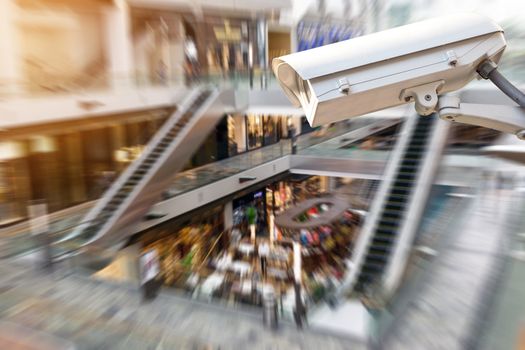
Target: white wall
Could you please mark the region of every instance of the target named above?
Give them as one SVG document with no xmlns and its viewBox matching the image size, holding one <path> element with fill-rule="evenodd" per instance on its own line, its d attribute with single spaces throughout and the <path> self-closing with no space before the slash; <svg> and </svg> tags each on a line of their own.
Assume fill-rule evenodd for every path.
<svg viewBox="0 0 525 350">
<path fill-rule="evenodd" d="M 115 92 L 107 91 L 99 93 L 84 94 L 80 96 L 52 96 L 44 98 L 13 99 L 4 102 L 0 100 L 0 129 L 47 123 L 57 121 L 71 120 L 112 114 L 129 112 L 162 107 L 171 107 L 182 100 L 188 91 L 185 87 L 175 87 L 173 88 L 152 88 L 136 89 L 129 91 Z M 92 104 L 93 108 L 83 108 L 84 104 Z"/>
<path fill-rule="evenodd" d="M 15 26 L 15 20 L 17 9 L 12 0 L 0 0 L 0 93 L 8 93 L 6 94 L 16 93 L 21 74 L 19 58 L 19 42 L 18 33 Z"/>
<path fill-rule="evenodd" d="M 66 10 L 57 8 L 45 9 L 26 8 L 20 9 L 17 19 L 21 57 L 19 59 L 24 65 L 26 74 L 25 79 L 31 81 L 40 81 L 44 82 L 52 76 L 65 78 L 79 76 L 91 65 L 100 60 L 103 54 L 100 14 L 95 11 L 82 11 Z M 24 63 L 29 59 L 35 62 L 39 65 L 37 66 Z"/>
</svg>

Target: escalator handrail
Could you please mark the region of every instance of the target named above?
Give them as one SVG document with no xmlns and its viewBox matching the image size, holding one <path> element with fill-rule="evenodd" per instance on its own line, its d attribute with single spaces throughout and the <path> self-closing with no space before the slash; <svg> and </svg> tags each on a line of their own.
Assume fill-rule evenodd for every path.
<svg viewBox="0 0 525 350">
<path fill-rule="evenodd" d="M 155 146 L 167 133 L 182 115 L 181 111 L 183 111 L 190 107 L 193 102 L 200 95 L 202 88 L 198 87 L 191 90 L 187 97 L 179 104 L 177 109 L 173 114 L 179 114 L 179 117 L 175 119 L 171 116 L 153 137 L 145 148 L 139 158 L 132 162 L 109 188 L 97 202 L 94 207 L 92 207 L 84 217 L 82 225 L 77 225 L 78 229 L 74 231 L 69 235 L 59 240 L 58 244 L 77 237 L 94 222 L 97 222 L 97 216 L 106 206 L 141 165 L 144 160 L 148 157 L 153 150 Z M 104 220 L 106 225 L 111 220 Z"/>
<path fill-rule="evenodd" d="M 355 284 L 360 274 L 370 246 L 382 212 L 387 200 L 387 195 L 394 181 L 399 169 L 403 156 L 408 148 L 412 135 L 416 128 L 419 115 L 415 114 L 411 114 L 405 121 L 401 128 L 400 135 L 397 140 L 385 169 L 383 179 L 380 183 L 360 234 L 355 245 L 350 270 L 346 278 L 340 286 L 336 294 L 337 297 L 341 297 L 348 291 L 353 290 Z"/>
</svg>

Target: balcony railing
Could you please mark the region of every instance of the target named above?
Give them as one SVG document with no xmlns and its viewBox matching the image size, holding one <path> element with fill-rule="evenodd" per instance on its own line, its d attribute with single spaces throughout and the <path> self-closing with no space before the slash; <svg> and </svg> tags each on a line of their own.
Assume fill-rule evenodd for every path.
<svg viewBox="0 0 525 350">
<path fill-rule="evenodd" d="M 277 88 L 277 83 L 273 74 L 269 71 L 255 70 L 251 73 L 247 71 L 233 71 L 225 73 L 217 72 L 202 74 L 194 76 L 185 75 L 162 79 L 149 75 L 134 74 L 136 76 L 113 76 L 101 65 L 94 71 L 86 71 L 73 74 L 62 74 L 55 71 L 43 69 L 38 72 L 38 78 L 30 80 L 12 81 L 0 80 L 0 100 L 6 100 L 17 98 L 34 98 L 56 95 L 78 94 L 98 92 L 109 93 L 113 91 L 139 89 L 156 87 L 191 86 L 206 84 L 220 87 L 247 90 L 263 90 L 271 88 Z"/>
</svg>

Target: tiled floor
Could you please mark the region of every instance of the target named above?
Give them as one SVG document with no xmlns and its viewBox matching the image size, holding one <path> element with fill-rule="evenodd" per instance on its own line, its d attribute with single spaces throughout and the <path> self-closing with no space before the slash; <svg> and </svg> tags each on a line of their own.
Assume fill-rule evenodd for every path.
<svg viewBox="0 0 525 350">
<path fill-rule="evenodd" d="M 367 344 L 359 344 L 352 340 L 311 330 L 299 331 L 292 325 L 283 324 L 279 331 L 273 332 L 262 327 L 261 315 L 251 312 L 230 310 L 219 306 L 199 303 L 165 292 L 152 302 L 144 304 L 140 299 L 140 294 L 136 289 L 104 283 L 73 275 L 65 277 L 60 271 L 54 275 L 44 274 L 31 268 L 27 262 L 3 262 L 0 266 L 0 320 L 47 332 L 75 343 L 79 349 L 314 349 L 365 349 Z M 477 336 L 481 308 L 487 300 L 488 283 L 493 279 L 504 247 L 501 243 L 508 232 L 514 230 L 515 217 L 521 213 L 523 199 L 510 189 L 479 195 L 473 199 L 467 212 L 427 271 L 430 276 L 418 292 L 417 296 L 404 312 L 397 316 L 395 330 L 383 345 L 385 349 L 465 349 L 471 336 Z"/>
<path fill-rule="evenodd" d="M 2 264 L 0 268 L 0 321 L 12 323 L 51 334 L 74 343 L 78 349 L 213 349 L 327 349 L 364 349 L 365 346 L 344 338 L 319 333 L 308 330 L 300 331 L 290 324 L 282 324 L 278 332 L 263 328 L 261 315 L 230 311 L 221 307 L 202 304 L 164 293 L 150 303 L 142 303 L 138 291 L 131 288 L 109 284 L 74 276 L 65 277 L 60 279 L 31 270 L 26 265 Z"/>
<path fill-rule="evenodd" d="M 471 341 L 480 335 L 479 323 L 483 308 L 493 296 L 489 287 L 490 281 L 497 277 L 499 263 L 504 253 L 504 247 L 502 243 L 509 231 L 517 229 L 513 221 L 523 206 L 523 199 L 518 200 L 511 189 L 506 191 L 495 191 L 474 197 L 472 206 L 462 217 L 462 221 L 450 235 L 450 239 L 442 251 L 429 266 L 425 273 L 427 277 L 424 284 L 406 310 L 395 318 L 397 326 L 383 346 L 387 349 L 470 349 Z"/>
</svg>

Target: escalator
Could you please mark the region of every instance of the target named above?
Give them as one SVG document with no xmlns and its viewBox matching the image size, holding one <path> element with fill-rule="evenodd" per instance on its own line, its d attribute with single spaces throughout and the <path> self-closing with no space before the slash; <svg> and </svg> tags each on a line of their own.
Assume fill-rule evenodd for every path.
<svg viewBox="0 0 525 350">
<path fill-rule="evenodd" d="M 419 117 L 399 166 L 378 221 L 362 266 L 354 288 L 355 292 L 365 292 L 369 286 L 377 284 L 385 272 L 392 251 L 396 243 L 403 219 L 406 215 L 409 201 L 416 182 L 416 178 L 419 172 L 430 138 L 437 116 Z"/>
<path fill-rule="evenodd" d="M 94 247 L 99 251 L 109 249 L 113 250 L 125 243 L 130 234 L 129 226 L 141 221 L 152 205 L 159 201 L 163 192 L 170 184 L 173 178 L 187 163 L 195 152 L 222 117 L 224 112 L 221 102 L 221 93 L 215 89 L 205 88 L 196 88 L 189 93 L 187 97 L 151 140 L 140 157 L 136 160 L 125 170 L 84 218 L 79 226 L 72 232 L 57 243 L 57 251 L 61 253 L 85 247 Z"/>
<path fill-rule="evenodd" d="M 413 115 L 406 118 L 400 131 L 394 148 L 391 152 L 380 182 L 367 213 L 364 224 L 353 247 L 351 260 L 347 262 L 348 272 L 337 288 L 332 300 L 342 300 L 350 294 L 361 299 L 364 304 L 371 308 L 382 307 L 391 299 L 402 281 L 415 238 L 431 188 L 436 176 L 449 132 L 449 124 L 433 115 L 425 117 Z"/>
</svg>

